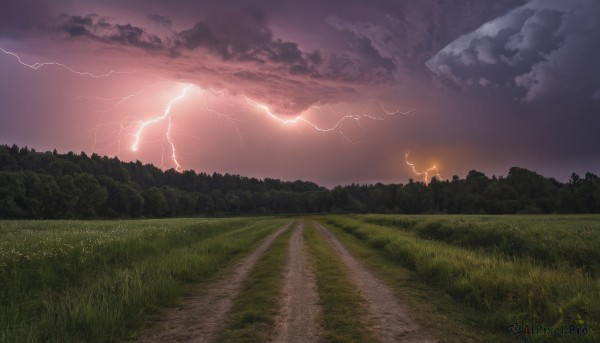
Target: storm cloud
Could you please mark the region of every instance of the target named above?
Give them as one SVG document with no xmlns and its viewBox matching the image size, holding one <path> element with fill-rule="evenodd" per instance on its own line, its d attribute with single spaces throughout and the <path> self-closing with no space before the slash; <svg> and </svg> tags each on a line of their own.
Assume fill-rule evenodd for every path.
<svg viewBox="0 0 600 343">
<path fill-rule="evenodd" d="M 428 63 L 433 73 L 442 79 L 449 81 L 462 88 L 501 94 L 508 98 L 531 103 L 558 96 L 566 100 L 583 101 L 593 99 L 595 92 L 600 88 L 600 70 L 597 66 L 597 62 L 600 58 L 600 46 L 596 43 L 600 32 L 600 3 L 593 1 L 578 1 L 573 7 L 566 10 L 530 7 L 524 8 L 509 14 L 512 19 L 509 25 L 501 26 L 499 30 L 493 34 L 485 34 L 477 35 L 461 50 L 442 51 Z"/>
<path fill-rule="evenodd" d="M 466 1 L 452 7 L 438 0 L 418 2 L 402 1 L 393 4 L 383 1 L 374 5 L 368 18 L 379 23 L 346 19 L 356 17 L 351 8 L 361 9 L 361 2 L 347 2 L 342 16 L 331 15 L 339 5 L 332 2 L 321 9 L 323 24 L 338 32 L 338 39 L 347 40 L 345 48 L 325 54 L 317 49 L 304 51 L 297 42 L 276 37 L 270 24 L 270 16 L 275 15 L 284 5 L 253 6 L 249 3 L 212 6 L 191 3 L 168 6 L 158 2 L 148 6 L 163 14 L 147 14 L 146 19 L 167 27 L 181 27 L 169 35 L 161 36 L 138 24 L 122 22 L 101 13 L 69 14 L 65 11 L 56 18 L 47 18 L 51 13 L 70 6 L 55 5 L 54 11 L 47 10 L 45 16 L 39 16 L 35 9 L 44 2 L 29 0 L 28 7 L 9 5 L 4 13 L 17 12 L 31 24 L 19 25 L 11 23 L 13 31 L 5 30 L 8 35 L 25 35 L 37 27 L 55 27 L 59 32 L 45 30 L 45 34 L 60 35 L 60 31 L 66 33 L 68 38 L 93 40 L 100 44 L 115 44 L 141 49 L 149 53 L 183 60 L 171 73 L 180 76 L 189 68 L 197 71 L 185 77 L 193 81 L 207 80 L 206 85 L 219 84 L 233 93 L 248 93 L 271 105 L 278 113 L 296 115 L 314 105 L 342 100 L 362 90 L 365 86 L 406 81 L 415 68 L 422 72 L 424 62 L 455 37 L 477 27 L 507 10 L 523 3 L 517 0 L 505 0 L 491 5 L 476 1 Z M 189 8 L 197 8 L 203 18 L 187 28 L 177 24 L 169 14 L 174 17 Z M 253 81 L 266 80 L 258 88 L 240 89 L 239 81 L 247 76 Z M 203 53 L 214 56 L 232 64 L 211 63 L 212 58 L 202 58 Z M 202 60 L 202 68 L 193 68 L 197 60 Z M 265 92 L 275 94 L 277 98 L 264 96 Z M 426 17 L 430 21 L 426 26 L 422 25 Z M 268 84 L 272 84 L 274 89 L 268 89 Z M 215 75 L 221 79 L 213 81 Z M 27 7 L 32 13 L 25 13 Z"/>
</svg>

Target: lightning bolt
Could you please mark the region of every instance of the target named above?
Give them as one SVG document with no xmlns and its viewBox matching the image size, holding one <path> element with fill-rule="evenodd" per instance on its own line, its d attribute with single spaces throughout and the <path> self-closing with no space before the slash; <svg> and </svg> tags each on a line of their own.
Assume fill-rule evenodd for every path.
<svg viewBox="0 0 600 343">
<path fill-rule="evenodd" d="M 195 94 L 199 96 L 206 93 L 211 93 L 216 96 L 223 96 L 227 95 L 226 91 L 212 89 L 212 88 L 203 89 L 196 85 L 189 83 L 175 82 L 182 88 L 182 92 L 167 103 L 164 110 L 158 115 L 147 120 L 143 120 L 130 116 L 123 118 L 120 122 L 104 123 L 100 123 L 93 129 L 94 133 L 93 142 L 93 150 L 95 150 L 98 143 L 98 130 L 102 127 L 107 127 L 116 125 L 119 127 L 109 134 L 117 136 L 117 149 L 116 156 L 120 155 L 122 141 L 127 131 L 135 127 L 134 140 L 130 148 L 133 152 L 137 151 L 142 143 L 142 137 L 147 126 L 166 120 L 167 120 L 167 129 L 163 138 L 161 162 L 160 168 L 163 168 L 165 157 L 165 144 L 170 145 L 171 155 L 171 159 L 177 171 L 181 171 L 183 168 L 178 159 L 178 150 L 173 139 L 174 134 L 173 129 L 174 122 L 172 118 L 172 108 L 175 103 L 190 95 Z M 115 109 L 125 102 L 139 95 L 147 89 L 155 85 L 167 81 L 163 80 L 146 87 L 137 92 L 123 96 L 113 97 L 85 96 L 80 96 L 74 99 L 82 99 L 94 101 L 109 102 L 116 102 L 111 107 L 99 112 L 104 113 Z M 224 120 L 228 123 L 230 127 L 234 128 L 240 141 L 240 146 L 243 147 L 243 140 L 238 125 L 239 120 L 217 110 L 209 107 L 203 99 L 203 105 L 202 110 L 217 116 L 220 120 Z M 196 138 L 201 138 L 193 135 L 179 133 L 180 136 L 188 136 Z M 190 92 L 194 88 L 196 92 Z"/>
<path fill-rule="evenodd" d="M 130 74 L 136 72 L 136 70 L 128 71 L 117 71 L 111 70 L 103 74 L 94 74 L 89 72 L 85 72 L 79 71 L 59 62 L 36 62 L 32 64 L 25 63 L 20 56 L 13 52 L 0 48 L 0 51 L 17 59 L 20 64 L 31 69 L 36 70 L 46 66 L 57 66 L 77 75 L 90 77 L 95 78 L 102 78 L 117 74 Z"/>
<path fill-rule="evenodd" d="M 417 110 L 413 109 L 405 112 L 399 110 L 395 111 L 389 111 L 385 109 L 381 103 L 381 105 L 383 112 L 383 116 L 379 117 L 367 114 L 364 110 L 361 114 L 353 114 L 341 115 L 341 118 L 333 125 L 329 127 L 322 127 L 305 118 L 301 114 L 293 118 L 285 119 L 280 115 L 273 112 L 268 105 L 256 101 L 246 96 L 244 96 L 247 103 L 255 107 L 268 115 L 269 118 L 284 124 L 291 125 L 299 123 L 303 123 L 320 132 L 329 132 L 339 130 L 343 123 L 348 120 L 353 120 L 357 122 L 361 119 L 365 118 L 382 121 L 386 119 L 386 117 L 397 115 L 408 115 Z M 348 138 L 341 132 L 343 137 Z M 313 107 L 308 110 L 310 110 L 317 107 Z M 335 110 L 334 113 L 338 114 Z"/>
<path fill-rule="evenodd" d="M 414 174 L 418 176 L 422 176 L 423 178 L 424 183 L 427 185 L 433 176 L 439 180 L 443 179 L 441 178 L 443 177 L 439 173 L 438 167 L 434 164 L 433 166 L 429 168 L 424 171 L 417 171 L 415 164 L 410 162 L 409 160 L 409 156 L 410 152 L 405 152 L 405 160 L 406 164 L 410 167 Z M 436 172 L 433 174 L 431 173 Z"/>
<path fill-rule="evenodd" d="M 166 137 L 171 147 L 172 159 L 176 166 L 176 171 L 181 171 L 181 166 L 177 158 L 176 147 L 172 137 L 172 106 L 183 99 L 192 88 L 197 87 L 192 84 L 185 84 L 180 94 L 169 101 L 161 114 L 148 120 L 139 122 L 139 127 L 135 134 L 135 138 L 131 148 L 132 151 L 137 151 L 139 147 L 141 137 L 144 131 L 148 126 L 164 120 L 168 118 L 168 127 L 166 133 Z"/>
</svg>

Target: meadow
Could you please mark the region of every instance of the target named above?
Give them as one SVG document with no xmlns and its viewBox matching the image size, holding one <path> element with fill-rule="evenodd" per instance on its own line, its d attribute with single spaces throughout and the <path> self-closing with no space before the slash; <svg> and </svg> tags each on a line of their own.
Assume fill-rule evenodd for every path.
<svg viewBox="0 0 600 343">
<path fill-rule="evenodd" d="M 0 221 L 0 342 L 26 342 L 113 341 L 127 336 L 132 329 L 140 326 L 148 314 L 171 303 L 184 292 L 185 284 L 205 282 L 238 256 L 248 251 L 270 232 L 284 223 L 284 219 L 264 218 L 234 218 L 230 219 L 177 219 L 122 221 Z"/>
<path fill-rule="evenodd" d="M 321 222 L 330 230 L 357 260 L 388 285 L 413 315 L 414 320 L 430 334 L 446 342 L 515 341 L 508 328 L 514 324 L 550 331 L 564 328 L 560 334 L 538 333 L 520 337 L 532 341 L 597 341 L 600 321 L 600 215 L 533 215 L 511 216 L 449 215 L 324 215 L 300 218 L 277 238 L 248 274 L 218 337 L 224 341 L 271 341 L 277 327 L 277 316 L 292 229 L 299 223 L 305 223 L 303 235 L 309 260 L 314 270 L 321 312 L 319 321 L 324 339 L 333 342 L 372 341 L 373 337 L 362 297 L 343 263 L 317 227 Z M 288 217 L 212 218 L 100 221 L 0 221 L 0 342 L 40 342 L 118 341 L 135 338 L 140 329 L 160 319 L 163 309 L 185 299 L 185 295 L 213 285 L 212 281 L 228 273 L 235 262 L 250 254 L 264 238 L 292 220 Z M 572 325 L 586 334 L 567 334 Z"/>
<path fill-rule="evenodd" d="M 384 263 L 399 265 L 409 270 L 420 283 L 424 284 L 473 311 L 469 319 L 473 327 L 485 333 L 506 335 L 511 324 L 540 326 L 549 330 L 564 328 L 567 332 L 572 324 L 590 331 L 585 335 L 561 335 L 562 340 L 585 341 L 596 341 L 600 318 L 600 282 L 598 265 L 600 253 L 600 217 L 591 215 L 568 216 L 444 216 L 356 215 L 352 216 L 328 216 L 320 220 L 351 236 L 383 257 Z M 552 340 L 558 337 L 540 334 L 534 337 L 537 341 Z"/>
</svg>

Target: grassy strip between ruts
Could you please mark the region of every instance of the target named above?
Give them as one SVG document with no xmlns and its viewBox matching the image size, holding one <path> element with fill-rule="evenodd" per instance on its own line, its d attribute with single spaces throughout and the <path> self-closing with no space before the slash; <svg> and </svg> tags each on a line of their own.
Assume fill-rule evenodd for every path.
<svg viewBox="0 0 600 343">
<path fill-rule="evenodd" d="M 304 235 L 309 248 L 311 260 L 314 266 L 322 311 L 322 327 L 324 328 L 326 340 L 330 342 L 372 342 L 376 339 L 366 327 L 367 313 L 358 289 L 353 285 L 345 268 L 339 258 L 325 241 L 323 236 L 316 232 L 314 225 L 308 225 L 304 231 Z"/>
<path fill-rule="evenodd" d="M 219 335 L 218 342 L 266 342 L 270 340 L 273 334 L 275 326 L 275 318 L 278 307 L 278 299 L 280 295 L 284 269 L 286 263 L 290 239 L 294 226 L 291 226 L 274 241 L 272 245 L 258 261 L 256 266 L 244 282 L 244 286 L 234 304 L 226 327 Z"/>
<path fill-rule="evenodd" d="M 533 264 L 529 260 L 507 259 L 500 255 L 468 250 L 436 242 L 421 239 L 412 234 L 375 225 L 365 224 L 347 217 L 329 216 L 326 221 L 358 239 L 375 252 L 386 259 L 388 264 L 398 264 L 411 270 L 416 280 L 422 282 L 464 305 L 469 305 L 478 316 L 471 316 L 473 323 L 483 332 L 495 335 L 508 335 L 508 327 L 514 324 L 546 327 L 549 331 L 557 330 L 558 334 L 542 333 L 528 337 L 536 341 L 597 341 L 595 330 L 600 309 L 597 305 L 600 295 L 600 285 L 596 279 L 591 279 L 577 272 L 564 269 L 549 269 Z M 588 333 L 583 335 L 568 333 L 570 325 L 587 328 Z"/>
<path fill-rule="evenodd" d="M 46 291 L 42 290 L 26 304 L 15 304 L 3 309 L 0 334 L 0 342 L 33 342 L 116 341 L 124 337 L 134 328 L 140 325 L 152 309 L 170 303 L 181 294 L 185 283 L 202 282 L 208 279 L 236 257 L 248 251 L 261 239 L 285 221 L 279 220 L 262 220 L 257 222 L 247 221 L 239 228 L 224 230 L 222 234 L 209 235 L 175 248 L 161 247 L 166 252 L 158 254 L 150 254 L 145 258 L 136 259 L 125 265 L 102 269 L 95 279 L 89 279 L 82 285 L 75 287 L 66 286 L 59 291 L 50 289 Z"/>
</svg>

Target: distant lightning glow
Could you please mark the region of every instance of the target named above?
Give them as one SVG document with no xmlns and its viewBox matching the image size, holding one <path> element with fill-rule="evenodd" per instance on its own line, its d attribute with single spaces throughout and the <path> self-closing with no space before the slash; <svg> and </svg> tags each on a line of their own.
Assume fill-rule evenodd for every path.
<svg viewBox="0 0 600 343">
<path fill-rule="evenodd" d="M 177 96 L 170 100 L 167 104 L 163 112 L 159 115 L 151 119 L 144 121 L 140 122 L 140 125 L 135 135 L 135 138 L 131 148 L 132 151 L 137 151 L 139 147 L 141 136 L 146 128 L 150 125 L 154 124 L 163 120 L 168 119 L 168 128 L 166 133 L 166 137 L 171 147 L 172 155 L 172 159 L 176 166 L 176 171 L 181 171 L 181 166 L 177 159 L 176 147 L 173 141 L 172 134 L 172 124 L 171 115 L 173 105 L 178 102 L 182 100 L 187 94 L 189 90 L 196 86 L 190 84 L 186 84 L 183 88 L 182 92 Z"/>
<path fill-rule="evenodd" d="M 101 78 L 110 76 L 116 74 L 130 74 L 135 72 L 135 70 L 129 71 L 117 71 L 111 70 L 103 74 L 93 74 L 89 72 L 84 72 L 76 70 L 68 66 L 61 63 L 55 62 L 38 62 L 31 64 L 26 63 L 22 60 L 20 56 L 13 52 L 8 51 L 0 47 L 0 51 L 5 54 L 10 55 L 16 58 L 20 64 L 27 67 L 32 69 L 37 70 L 45 66 L 57 66 L 67 70 L 72 73 L 82 76 L 86 76 L 94 78 Z"/>
<path fill-rule="evenodd" d="M 422 176 L 425 184 L 428 184 L 432 177 L 436 177 L 439 181 L 443 178 L 442 177 L 439 173 L 438 167 L 435 164 L 431 167 L 422 172 L 417 171 L 416 167 L 414 163 L 409 162 L 409 156 L 410 152 L 406 152 L 405 155 L 405 160 L 406 164 L 410 167 L 414 174 L 418 176 Z"/>
</svg>

